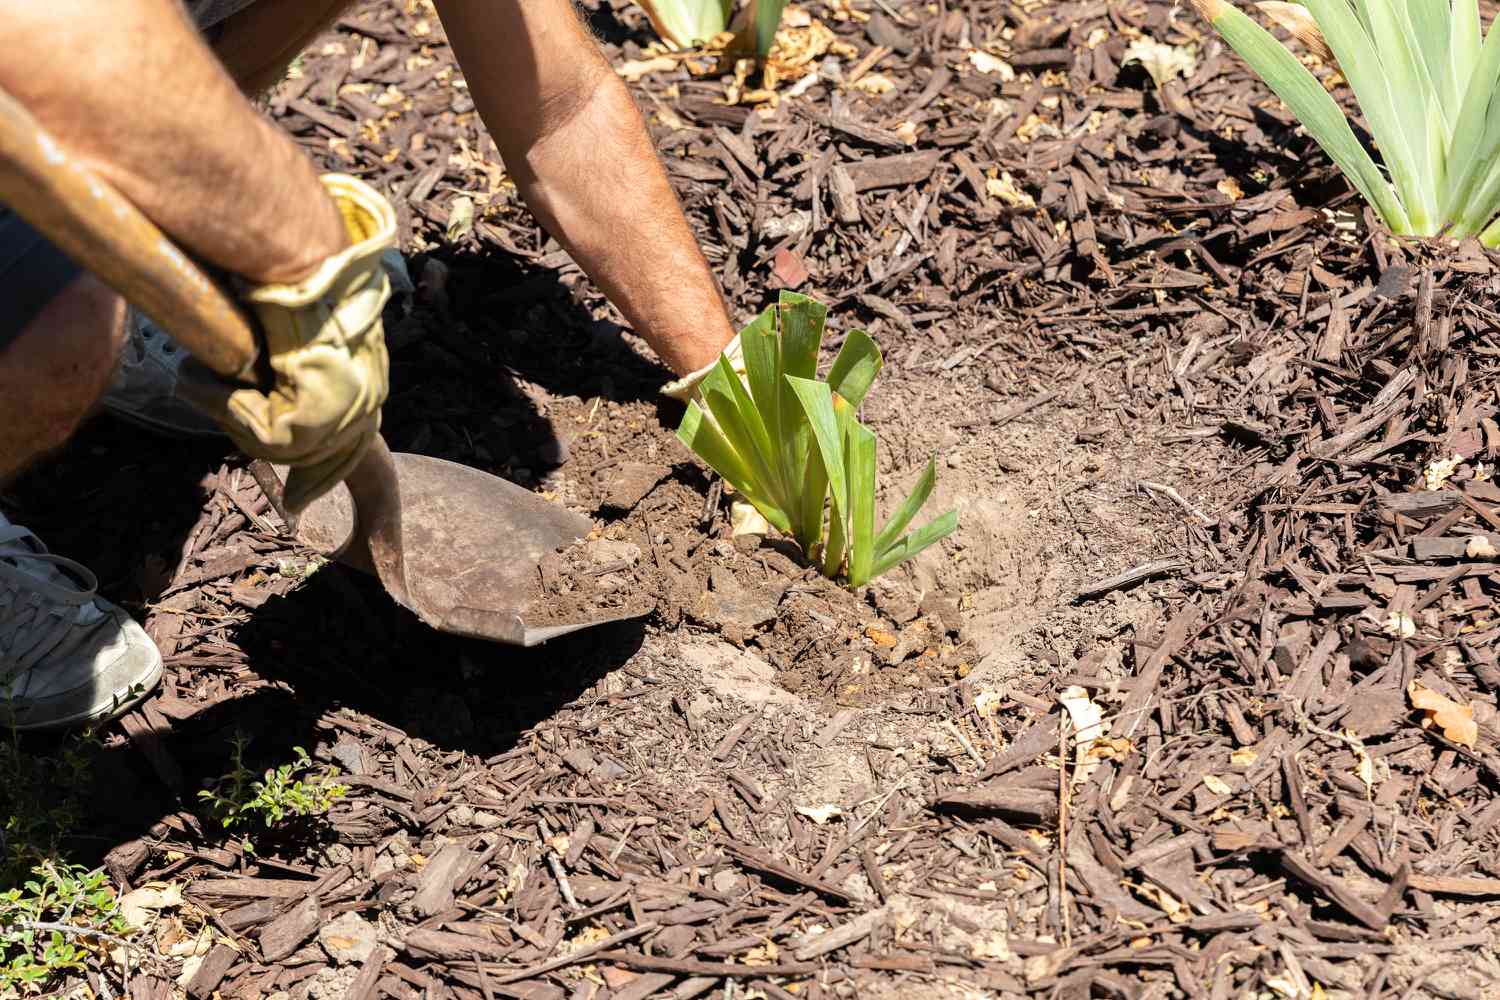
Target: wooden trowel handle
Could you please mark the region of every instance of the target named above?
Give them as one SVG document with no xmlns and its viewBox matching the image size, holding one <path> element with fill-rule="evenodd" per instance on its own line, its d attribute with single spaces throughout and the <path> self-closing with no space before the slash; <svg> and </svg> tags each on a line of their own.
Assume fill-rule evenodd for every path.
<svg viewBox="0 0 1500 1000">
<path fill-rule="evenodd" d="M 69 155 L 18 101 L 0 89 L 0 200 L 81 264 L 157 322 L 200 362 L 223 377 L 252 383 L 259 343 L 252 327 L 233 301 L 126 198 Z"/>
</svg>

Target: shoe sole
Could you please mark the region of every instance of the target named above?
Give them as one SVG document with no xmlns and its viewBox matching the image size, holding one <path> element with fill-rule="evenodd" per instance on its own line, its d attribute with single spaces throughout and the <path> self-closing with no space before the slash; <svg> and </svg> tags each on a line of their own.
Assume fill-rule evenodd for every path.
<svg viewBox="0 0 1500 1000">
<path fill-rule="evenodd" d="M 68 728 L 88 724 L 98 724 L 112 721 L 129 712 L 156 691 L 165 670 L 159 656 L 148 677 L 133 684 L 131 688 L 140 688 L 136 693 L 117 694 L 112 704 L 108 708 L 90 710 L 65 717 L 30 723 L 18 723 L 13 720 L 4 720 L 4 727 L 19 732 L 30 732 Z"/>
</svg>

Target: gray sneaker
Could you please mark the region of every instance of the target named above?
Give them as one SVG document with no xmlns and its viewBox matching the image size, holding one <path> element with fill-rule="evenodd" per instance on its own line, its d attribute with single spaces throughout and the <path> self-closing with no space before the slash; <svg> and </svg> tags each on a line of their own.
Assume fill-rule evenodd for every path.
<svg viewBox="0 0 1500 1000">
<path fill-rule="evenodd" d="M 223 432 L 213 420 L 176 396 L 175 389 L 181 367 L 189 354 L 143 314 L 131 307 L 126 318 L 129 340 L 111 385 L 103 399 L 103 406 L 117 417 L 167 435 L 208 437 L 223 436 Z"/>
<path fill-rule="evenodd" d="M 0 726 L 31 730 L 102 721 L 119 716 L 145 697 L 159 683 L 163 668 L 161 656 L 144 629 L 117 606 L 96 596 L 97 579 L 88 569 L 71 560 L 51 554 L 29 530 L 12 524 L 0 513 Z"/>
</svg>

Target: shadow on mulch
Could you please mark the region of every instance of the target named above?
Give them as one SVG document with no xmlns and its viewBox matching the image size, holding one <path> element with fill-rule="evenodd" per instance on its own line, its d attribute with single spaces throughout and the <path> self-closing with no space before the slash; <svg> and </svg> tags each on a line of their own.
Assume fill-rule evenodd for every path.
<svg viewBox="0 0 1500 1000">
<path fill-rule="evenodd" d="M 95 864 L 111 845 L 145 835 L 165 817 L 179 810 L 198 813 L 197 791 L 232 769 L 231 747 L 236 736 L 249 737 L 244 763 L 256 772 L 294 760 L 297 749 L 341 737 L 318 721 L 345 709 L 447 751 L 491 757 L 515 748 L 525 735 L 639 653 L 645 635 L 641 622 L 619 623 L 568 636 L 536 649 L 517 649 L 435 633 L 389 601 L 374 580 L 331 566 L 289 596 L 268 601 L 235 635 L 259 676 L 272 683 L 175 724 L 160 743 L 161 753 L 181 771 L 180 794 L 174 794 L 148 759 L 127 742 L 95 752 L 92 789 L 81 797 L 76 836 L 68 845 L 75 860 Z M 22 749 L 31 754 L 56 753 L 58 737 L 23 740 Z M 386 751 L 379 739 L 362 742 L 375 755 Z"/>
<path fill-rule="evenodd" d="M 528 651 L 438 634 L 392 602 L 375 581 L 340 567 L 327 567 L 286 597 L 271 598 L 231 635 L 266 686 L 175 723 L 159 746 L 181 775 L 169 783 L 129 741 L 95 751 L 92 787 L 81 798 L 75 857 L 86 862 L 117 842 L 139 836 L 176 810 L 196 811 L 196 790 L 231 769 L 231 739 L 238 733 L 252 737 L 245 762 L 257 771 L 294 759 L 294 747 L 320 743 L 317 719 L 341 707 L 374 718 L 443 749 L 490 757 L 514 747 L 519 736 L 637 654 L 645 635 L 640 622 L 604 626 Z M 548 410 L 553 397 L 604 397 L 621 403 L 655 399 L 666 372 L 623 340 L 621 326 L 590 315 L 558 272 L 490 252 L 483 257 L 445 253 L 446 278 L 438 289 L 423 280 L 425 254 L 410 261 L 418 292 L 394 299 L 385 317 L 392 348 L 393 389 L 383 430 L 393 448 L 454 460 L 535 488 L 561 452 Z M 140 617 L 163 593 L 230 449 L 223 441 L 163 437 L 103 415 L 87 423 L 67 447 L 34 466 L 4 496 L 6 515 L 99 576 L 101 593 Z M 20 749 L 30 755 L 56 754 L 61 737 L 23 737 Z"/>
<path fill-rule="evenodd" d="M 413 256 L 409 266 L 419 288 L 411 300 L 394 302 L 386 314 L 387 339 L 392 348 L 392 392 L 384 413 L 384 432 L 393 449 L 430 455 L 476 467 L 532 488 L 540 472 L 556 465 L 564 449 L 546 413 L 553 398 L 599 398 L 620 403 L 659 402 L 659 387 L 674 375 L 625 339 L 623 327 L 607 317 L 596 317 L 558 271 L 534 265 L 520 258 L 488 250 L 483 254 L 443 252 Z M 432 282 L 430 261 L 436 261 L 442 279 Z M 663 422 L 675 422 L 677 413 L 662 412 Z"/>
</svg>

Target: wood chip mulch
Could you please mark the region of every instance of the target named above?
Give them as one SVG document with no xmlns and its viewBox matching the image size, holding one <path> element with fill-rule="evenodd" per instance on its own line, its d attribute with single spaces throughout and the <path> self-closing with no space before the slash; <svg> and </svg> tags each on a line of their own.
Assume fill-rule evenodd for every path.
<svg viewBox="0 0 1500 1000">
<path fill-rule="evenodd" d="M 839 699 L 851 653 L 882 645 L 865 633 L 944 617 L 981 658 L 995 639 L 966 632 L 963 593 L 931 607 L 816 603 L 795 631 L 754 620 L 731 643 L 801 671 L 804 653 L 826 713 L 771 698 L 708 697 L 681 652 L 706 625 L 685 611 L 501 660 L 393 619 L 378 590 L 334 572 L 307 573 L 248 476 L 231 464 L 201 468 L 207 493 L 175 564 L 151 565 L 149 625 L 171 667 L 164 692 L 124 721 L 123 737 L 180 805 L 108 854 L 121 883 L 178 882 L 216 940 L 181 986 L 191 996 L 634 1000 L 661 997 L 1466 997 L 1495 995 L 1500 826 L 1500 646 L 1500 377 L 1497 257 L 1472 247 L 1399 246 L 1377 232 L 1317 148 L 1192 16 L 1163 2 L 1021 6 L 950 2 L 809 7 L 849 52 L 819 57 L 818 79 L 766 111 L 724 101 L 731 78 L 661 70 L 632 84 L 690 217 L 739 319 L 784 285 L 815 295 L 886 344 L 894 396 L 870 402 L 877 428 L 920 417 L 982 447 L 991 475 L 1013 474 L 1009 433 L 1056 424 L 1105 465 L 1148 454 L 1130 476 L 1163 526 L 1150 551 L 1109 545 L 1108 516 L 1061 501 L 1077 537 L 1106 546 L 1104 569 L 1081 574 L 1055 614 L 1088 613 L 1129 591 L 1151 594 L 1143 621 L 1069 639 L 1037 674 L 1003 686 L 955 677 L 873 703 Z M 394 445 L 469 462 L 595 509 L 609 490 L 578 464 L 645 463 L 632 510 L 662 482 L 708 500 L 643 547 L 663 567 L 713 551 L 743 585 L 774 574 L 726 541 L 711 486 L 644 448 L 669 441 L 650 395 L 661 374 L 622 349 L 603 367 L 584 355 L 621 344 L 611 312 L 518 203 L 425 5 L 366 2 L 317 43 L 266 106 L 323 165 L 370 177 L 396 202 L 413 280 L 389 316 L 398 384 L 387 421 Z M 241 849 L 193 813 L 197 783 L 222 771 L 225 733 L 258 729 L 300 739 L 351 788 L 310 839 Z M 1123 52 L 1138 35 L 1197 48 L 1191 75 L 1157 87 Z M 625 3 L 603 2 L 589 16 L 616 64 L 644 57 L 643 17 Z M 133 997 L 169 996 L 179 963 L 137 976 Z M 601 434 L 540 439 L 541 413 Z M 1060 699 L 1102 710 L 1102 728 L 1083 732 Z M 1000 52 L 1015 75 L 979 72 L 974 50 Z M 865 776 L 837 800 L 826 782 L 851 767 Z M 1412 703 L 1424 691 L 1455 704 L 1435 718 Z M 502 670 L 482 695 L 456 693 L 478 674 Z M 461 198 L 477 207 L 472 225 L 449 230 Z"/>
</svg>

